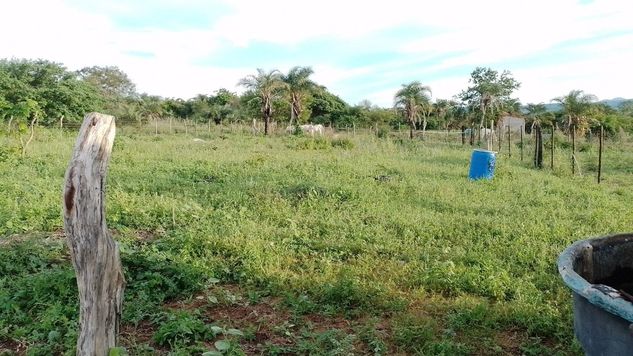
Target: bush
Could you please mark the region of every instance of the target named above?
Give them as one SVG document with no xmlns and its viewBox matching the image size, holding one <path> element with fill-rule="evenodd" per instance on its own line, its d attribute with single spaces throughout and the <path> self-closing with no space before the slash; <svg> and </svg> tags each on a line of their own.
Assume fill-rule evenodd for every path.
<svg viewBox="0 0 633 356">
<path fill-rule="evenodd" d="M 334 147 L 345 149 L 353 149 L 355 145 L 354 144 L 349 138 L 333 138 L 331 142 L 331 146 Z"/>
<path fill-rule="evenodd" d="M 332 148 L 331 142 L 325 138 L 321 137 L 311 138 L 304 138 L 298 141 L 294 148 L 301 150 L 326 150 Z"/>
</svg>

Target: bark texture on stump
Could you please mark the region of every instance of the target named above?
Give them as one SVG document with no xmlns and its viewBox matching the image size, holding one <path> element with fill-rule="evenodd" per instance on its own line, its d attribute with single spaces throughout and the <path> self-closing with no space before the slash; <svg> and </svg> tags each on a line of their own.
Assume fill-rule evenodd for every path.
<svg viewBox="0 0 633 356">
<path fill-rule="evenodd" d="M 80 303 L 80 330 L 77 345 L 77 355 L 107 355 L 109 349 L 116 346 L 125 282 L 121 266 L 118 246 L 107 230 L 105 216 L 105 177 L 115 135 L 115 126 L 114 117 L 97 113 L 89 113 L 84 118 L 65 177 L 65 184 L 63 194 L 63 214 L 65 231 L 77 279 Z"/>
</svg>

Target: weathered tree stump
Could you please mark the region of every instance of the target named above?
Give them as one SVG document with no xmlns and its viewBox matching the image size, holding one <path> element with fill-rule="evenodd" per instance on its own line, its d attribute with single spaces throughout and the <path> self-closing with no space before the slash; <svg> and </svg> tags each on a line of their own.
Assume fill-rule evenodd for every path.
<svg viewBox="0 0 633 356">
<path fill-rule="evenodd" d="M 116 346 L 125 282 L 121 265 L 118 246 L 107 230 L 105 216 L 105 177 L 115 135 L 115 124 L 114 117 L 97 113 L 89 113 L 84 118 L 65 177 L 65 184 L 63 194 L 63 213 L 66 236 L 76 274 L 80 303 L 80 329 L 77 345 L 77 355 L 107 355 L 109 349 Z"/>
</svg>

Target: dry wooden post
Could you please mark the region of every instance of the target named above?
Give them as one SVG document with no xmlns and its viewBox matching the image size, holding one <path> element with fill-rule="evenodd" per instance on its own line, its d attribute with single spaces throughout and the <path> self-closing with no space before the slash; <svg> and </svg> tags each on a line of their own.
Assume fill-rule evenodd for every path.
<svg viewBox="0 0 633 356">
<path fill-rule="evenodd" d="M 550 167 L 553 171 L 554 167 L 554 156 L 555 138 L 554 139 L 555 131 L 555 125 L 556 124 L 552 123 L 551 132 L 551 152 L 550 163 Z"/>
<path fill-rule="evenodd" d="M 542 167 L 543 149 L 542 132 L 540 123 L 534 126 L 535 131 L 534 132 L 535 140 L 534 163 L 535 168 L 537 168 L 541 169 Z"/>
<path fill-rule="evenodd" d="M 211 130 L 211 121 L 209 118 L 208 123 L 208 131 L 210 134 Z"/>
<path fill-rule="evenodd" d="M 461 141 L 463 147 L 465 144 L 465 127 L 463 124 L 461 127 Z"/>
<path fill-rule="evenodd" d="M 61 115 L 60 120 L 60 131 L 64 130 L 63 129 L 63 123 L 64 115 Z"/>
<path fill-rule="evenodd" d="M 35 126 L 37 122 L 37 118 L 35 115 L 30 124 L 30 135 L 26 142 L 25 143 L 23 139 L 21 136 L 19 137 L 20 143 L 22 148 L 21 157 L 25 157 L 27 148 L 29 144 L 30 144 L 34 137 Z"/>
<path fill-rule="evenodd" d="M 194 121 L 194 134 L 197 135 L 197 121 L 194 120 L 193 123 Z"/>
<path fill-rule="evenodd" d="M 500 153 L 502 149 L 502 136 L 501 122 L 498 127 L 498 152 Z"/>
<path fill-rule="evenodd" d="M 12 129 L 12 123 L 14 119 L 14 117 L 15 116 L 11 115 L 7 125 L 7 132 L 10 133 L 11 133 Z"/>
<path fill-rule="evenodd" d="M 158 117 L 155 117 L 155 135 L 158 135 Z"/>
<path fill-rule="evenodd" d="M 509 124 L 507 127 L 508 128 L 507 132 L 508 140 L 508 154 L 510 158 L 511 156 L 511 132 Z"/>
<path fill-rule="evenodd" d="M 598 173 L 597 180 L 599 184 L 601 181 L 601 176 L 602 158 L 604 135 L 604 130 L 602 125 L 600 125 L 599 147 L 598 168 Z"/>
<path fill-rule="evenodd" d="M 109 349 L 116 346 L 117 336 L 122 308 L 123 295 L 125 281 L 121 265 L 118 246 L 108 232 L 105 221 L 105 177 L 115 135 L 115 126 L 114 117 L 97 113 L 86 114 L 75 144 L 71 160 L 66 172 L 62 203 L 65 233 L 77 279 L 80 305 L 80 328 L 77 343 L 77 355 L 107 355 Z"/>
<path fill-rule="evenodd" d="M 520 151 L 521 161 L 523 161 L 524 155 L 524 142 L 523 138 L 524 132 L 524 127 L 522 124 L 520 127 Z"/>
<path fill-rule="evenodd" d="M 186 117 L 184 121 L 185 130 L 185 134 L 188 134 L 188 128 L 187 123 L 188 119 Z"/>
<path fill-rule="evenodd" d="M 356 134 L 356 130 L 355 121 L 353 124 L 353 136 L 357 135 Z"/>
<path fill-rule="evenodd" d="M 572 124 L 571 126 L 571 130 L 572 148 L 571 162 L 572 166 L 572 175 L 576 174 L 575 173 L 575 160 L 576 162 L 575 153 L 575 125 Z"/>
<path fill-rule="evenodd" d="M 172 133 L 172 118 L 170 115 L 169 120 L 169 131 L 171 135 Z"/>
</svg>

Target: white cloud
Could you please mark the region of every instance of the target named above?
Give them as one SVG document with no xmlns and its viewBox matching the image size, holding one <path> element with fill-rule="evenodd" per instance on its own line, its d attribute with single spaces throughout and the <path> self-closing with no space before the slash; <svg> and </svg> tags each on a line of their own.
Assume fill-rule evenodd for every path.
<svg viewBox="0 0 633 356">
<path fill-rule="evenodd" d="M 117 65 L 135 81 L 139 90 L 165 96 L 190 97 L 198 93 L 208 93 L 221 87 L 236 90 L 237 81 L 260 66 L 255 55 L 247 67 L 230 69 L 200 64 L 233 46 L 247 46 L 259 40 L 286 46 L 308 44 L 313 39 L 338 41 L 352 45 L 362 53 L 386 51 L 396 54 L 397 58 L 349 69 L 339 63 L 341 54 L 334 51 L 325 56 L 326 62 L 312 62 L 315 80 L 352 103 L 362 100 L 360 93 L 378 105 L 391 106 L 398 82 L 420 80 L 432 87 L 435 98 L 450 98 L 468 85 L 468 75 L 463 68 L 483 65 L 510 70 L 523 85 L 517 93 L 524 102 L 545 101 L 578 87 L 604 98 L 612 96 L 633 96 L 630 86 L 633 72 L 627 70 L 633 60 L 630 43 L 633 43 L 633 3 L 628 0 L 598 0 L 582 6 L 576 0 L 544 0 L 522 1 L 494 0 L 471 1 L 451 0 L 430 3 L 410 0 L 392 0 L 388 2 L 271 0 L 267 1 L 218 0 L 220 5 L 201 0 L 115 1 L 91 4 L 92 9 L 74 6 L 63 0 L 5 2 L 1 7 L 5 16 L 0 24 L 0 57 L 42 58 L 62 62 L 72 69 L 95 65 Z M 205 28 L 176 31 L 161 27 L 159 22 L 149 28 L 133 30 L 117 28 L 112 15 L 130 16 L 149 6 L 168 9 L 191 8 L 204 14 L 227 13 Z M 570 55 L 565 64 L 548 64 L 549 50 L 569 41 L 579 42 L 565 52 Z M 419 33 L 419 38 L 408 41 L 394 34 L 387 36 L 393 43 L 376 38 L 386 30 L 404 29 Z M 532 68 L 521 59 L 537 53 L 542 54 L 539 68 Z M 286 57 L 276 65 L 286 71 L 295 59 Z M 599 42 L 582 42 L 588 38 L 610 35 Z M 145 58 L 134 53 L 152 54 Z"/>
<path fill-rule="evenodd" d="M 107 16 L 84 11 L 71 7 L 61 0 L 52 0 L 43 2 L 30 0 L 12 3 L 6 12 L 16 14 L 29 13 L 28 21 L 18 16 L 8 16 L 0 25 L 0 33 L 13 35 L 3 36 L 0 42 L 0 57 L 33 58 L 41 58 L 60 62 L 73 70 L 95 65 L 116 65 L 128 74 L 137 85 L 138 90 L 165 96 L 190 97 L 198 93 L 206 93 L 223 86 L 234 90 L 239 77 L 247 70 L 208 68 L 195 64 L 196 61 L 209 55 L 218 48 L 218 38 L 209 30 L 186 30 L 182 31 L 152 30 L 121 30 L 116 28 Z M 143 53 L 149 56 L 139 56 L 134 53 Z"/>
</svg>

